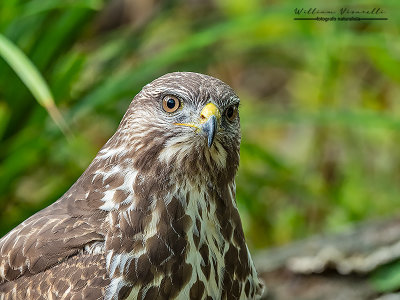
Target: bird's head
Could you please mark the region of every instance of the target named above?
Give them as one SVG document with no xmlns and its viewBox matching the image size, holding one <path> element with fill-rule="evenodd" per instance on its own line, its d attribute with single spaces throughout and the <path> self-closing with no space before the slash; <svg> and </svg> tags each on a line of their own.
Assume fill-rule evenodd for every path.
<svg viewBox="0 0 400 300">
<path fill-rule="evenodd" d="M 238 108 L 239 104 L 239 98 L 229 86 L 220 80 L 206 75 L 188 72 L 178 72 L 167 74 L 146 85 L 133 100 L 114 138 L 118 140 L 118 144 L 125 146 L 135 157 L 134 162 L 139 169 L 149 169 L 158 164 L 184 170 L 186 174 L 211 174 L 215 178 L 222 176 L 227 180 L 233 179 L 239 163 L 240 127 Z"/>
</svg>

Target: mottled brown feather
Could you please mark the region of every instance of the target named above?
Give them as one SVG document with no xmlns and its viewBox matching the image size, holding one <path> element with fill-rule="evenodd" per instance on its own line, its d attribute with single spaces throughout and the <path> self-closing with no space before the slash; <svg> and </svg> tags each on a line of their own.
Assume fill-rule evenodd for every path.
<svg viewBox="0 0 400 300">
<path fill-rule="evenodd" d="M 173 125 L 177 123 L 197 122 L 203 107 L 212 101 L 222 114 L 227 107 L 239 104 L 239 99 L 230 87 L 221 81 L 205 75 L 187 72 L 166 74 L 147 85 L 132 101 L 117 130 L 75 184 L 56 202 L 25 221 L 0 240 L 0 299 L 124 299 L 128 297 L 142 299 L 249 299 L 261 294 L 262 289 L 246 245 L 239 214 L 236 207 L 234 178 L 239 164 L 240 131 L 239 116 L 230 122 L 221 116 L 213 145 L 209 148 L 203 131 L 189 127 Z M 161 103 L 163 97 L 171 93 L 182 101 L 182 106 L 174 115 L 163 111 Z"/>
</svg>

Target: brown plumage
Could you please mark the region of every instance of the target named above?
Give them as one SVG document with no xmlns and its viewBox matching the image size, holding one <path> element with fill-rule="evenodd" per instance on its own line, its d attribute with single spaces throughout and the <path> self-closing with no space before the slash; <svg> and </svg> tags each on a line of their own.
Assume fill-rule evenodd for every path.
<svg viewBox="0 0 400 300">
<path fill-rule="evenodd" d="M 239 99 L 230 87 L 221 81 L 206 75 L 186 72 L 165 74 L 144 87 L 131 103 L 117 131 L 105 145 L 75 184 L 56 202 L 23 222 L 0 240 L 0 299 L 127 299 L 251 299 L 260 297 L 262 288 L 246 245 L 240 219 L 236 205 L 234 179 L 239 162 L 240 130 L 238 112 Z"/>
</svg>

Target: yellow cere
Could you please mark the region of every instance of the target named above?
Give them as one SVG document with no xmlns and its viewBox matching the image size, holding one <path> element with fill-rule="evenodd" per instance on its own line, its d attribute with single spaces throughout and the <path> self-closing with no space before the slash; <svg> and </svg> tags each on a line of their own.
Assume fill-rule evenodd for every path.
<svg viewBox="0 0 400 300">
<path fill-rule="evenodd" d="M 219 109 L 217 108 L 215 104 L 211 103 L 207 103 L 209 104 L 205 105 L 200 114 L 200 120 L 198 124 L 194 123 L 174 123 L 174 125 L 188 126 L 190 127 L 199 128 L 199 124 L 203 124 L 213 115 L 219 120 L 221 116 Z"/>
<path fill-rule="evenodd" d="M 219 109 L 217 108 L 215 104 L 211 103 L 209 103 L 202 109 L 201 113 L 200 117 L 201 117 L 200 123 L 204 123 L 213 115 L 219 120 L 221 116 Z"/>
</svg>

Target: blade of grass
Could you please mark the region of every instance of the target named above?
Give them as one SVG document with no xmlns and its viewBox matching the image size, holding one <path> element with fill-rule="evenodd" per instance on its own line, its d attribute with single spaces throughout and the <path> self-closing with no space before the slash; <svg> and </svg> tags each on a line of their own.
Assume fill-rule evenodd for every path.
<svg viewBox="0 0 400 300">
<path fill-rule="evenodd" d="M 38 0 L 27 2 L 23 7 L 23 10 L 19 18 L 22 18 L 49 11 L 59 9 L 59 10 L 69 8 L 84 8 L 92 10 L 100 10 L 103 6 L 103 0 L 89 0 L 68 2 L 68 1 Z"/>
<path fill-rule="evenodd" d="M 0 56 L 6 61 L 19 77 L 30 91 L 40 105 L 46 109 L 50 116 L 66 137 L 72 136 L 69 129 L 56 105 L 55 105 L 53 97 L 49 88 L 44 79 L 37 69 L 25 54 L 15 45 L 11 41 L 1 34 L 0 35 Z"/>
</svg>

